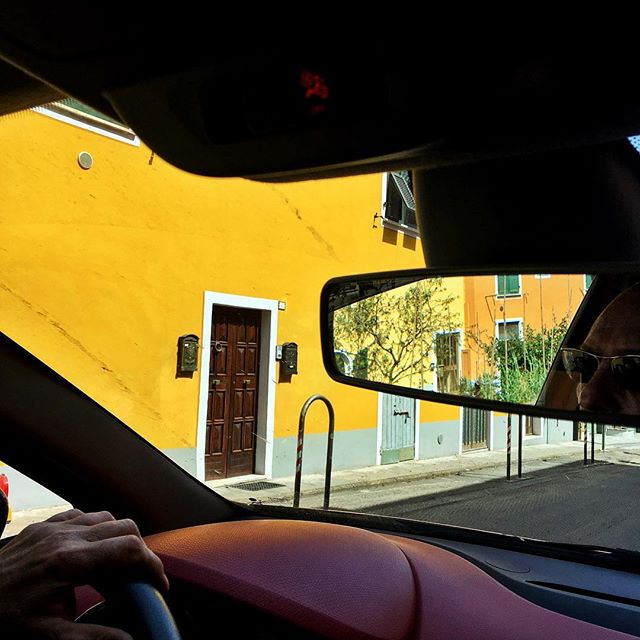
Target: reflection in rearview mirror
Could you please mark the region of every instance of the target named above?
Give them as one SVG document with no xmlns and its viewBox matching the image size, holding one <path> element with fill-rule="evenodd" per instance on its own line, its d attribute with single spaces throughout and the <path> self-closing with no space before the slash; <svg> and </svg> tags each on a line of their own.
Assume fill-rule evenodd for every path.
<svg viewBox="0 0 640 640">
<path fill-rule="evenodd" d="M 439 277 L 412 272 L 392 277 L 363 277 L 328 285 L 329 334 L 333 336 L 332 352 L 336 370 L 345 377 L 431 392 L 549 408 L 640 415 L 640 319 L 640 286 L 633 287 L 640 274 L 622 276 L 577 274 L 506 274 Z M 637 406 L 624 397 L 632 387 L 637 388 Z M 624 393 L 610 387 L 614 383 L 622 387 Z"/>
</svg>

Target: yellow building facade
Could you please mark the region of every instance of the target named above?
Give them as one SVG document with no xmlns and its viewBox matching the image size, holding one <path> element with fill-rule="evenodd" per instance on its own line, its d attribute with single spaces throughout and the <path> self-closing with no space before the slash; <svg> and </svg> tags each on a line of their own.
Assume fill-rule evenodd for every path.
<svg viewBox="0 0 640 640">
<path fill-rule="evenodd" d="M 259 346 L 238 341 L 237 349 L 254 349 L 256 378 L 247 385 L 257 396 L 252 424 L 240 425 L 240 441 L 252 433 L 255 452 L 248 472 L 268 476 L 293 475 L 298 416 L 305 399 L 318 392 L 328 397 L 336 409 L 335 469 L 375 463 L 379 411 L 377 394 L 337 384 L 326 375 L 321 359 L 319 331 L 319 296 L 322 285 L 331 277 L 363 272 L 424 266 L 419 241 L 391 225 L 382 226 L 380 218 L 385 178 L 377 174 L 360 177 L 279 185 L 236 179 L 211 179 L 184 173 L 162 161 L 140 142 L 102 134 L 97 127 L 78 125 L 74 118 L 43 110 L 20 113 L 0 120 L 3 151 L 0 174 L 0 329 L 199 478 L 211 479 L 205 464 L 214 417 L 212 375 L 218 354 L 229 346 L 215 334 L 215 320 L 225 309 L 253 315 L 259 331 Z M 322 469 L 327 418 L 323 407 L 313 407 L 307 421 L 306 471 Z M 177 338 L 189 333 L 200 338 L 198 369 L 191 377 L 177 375 Z M 294 342 L 298 349 L 298 374 L 284 377 L 279 373 L 278 346 Z M 232 418 L 223 437 L 234 439 Z M 232 464 L 222 475 L 236 475 Z"/>
<path fill-rule="evenodd" d="M 367 391 L 332 382 L 322 365 L 319 329 L 319 295 L 324 282 L 338 275 L 424 267 L 406 176 L 374 174 L 350 178 L 282 184 L 200 177 L 177 170 L 153 154 L 131 132 L 61 105 L 0 118 L 0 134 L 5 152 L 0 160 L 0 330 L 63 376 L 196 477 L 206 481 L 249 475 L 271 478 L 294 475 L 299 412 L 307 398 L 317 393 L 328 397 L 335 409 L 334 470 L 457 454 L 464 450 L 465 412 L 462 408 Z M 472 376 L 466 334 L 473 323 L 491 334 L 502 316 L 539 326 L 536 314 L 548 322 L 568 305 L 575 310 L 585 292 L 583 283 L 554 276 L 541 282 L 522 276 L 522 296 L 497 299 L 494 280 L 450 278 L 446 288 L 453 297 L 452 315 L 459 319 L 460 375 Z M 324 471 L 328 415 L 322 405 L 310 409 L 306 425 L 304 473 Z M 9 475 L 14 509 L 40 506 L 56 499 L 7 466 L 2 469 Z M 199 339 L 195 372 L 180 371 L 179 338 Z M 503 447 L 503 417 L 491 415 L 484 447 Z M 279 358 L 293 344 L 297 349 L 296 373 L 287 375 Z M 440 385 L 437 368 L 424 389 Z"/>
<path fill-rule="evenodd" d="M 525 335 L 527 329 L 540 333 L 543 329 L 549 341 L 549 334 L 555 333 L 558 343 L 583 300 L 591 279 L 583 274 L 514 274 L 507 277 L 495 274 L 446 279 L 447 287 L 455 294 L 451 312 L 460 318 L 459 329 L 450 333 L 454 339 L 447 344 L 453 353 L 437 356 L 432 389 L 458 394 L 455 383 L 460 383 L 462 393 L 471 394 L 474 383 L 482 377 L 497 383 L 500 374 L 486 349 L 508 347 L 510 337 Z M 455 455 L 478 449 L 504 449 L 507 442 L 507 414 L 426 402 L 419 402 L 419 454 L 421 458 Z M 573 425 L 565 421 L 528 417 L 522 421 L 524 444 L 552 443 L 573 440 L 574 434 Z M 542 353 L 547 369 L 551 366 L 556 352 Z M 448 366 L 450 370 L 447 377 L 440 372 Z"/>
</svg>

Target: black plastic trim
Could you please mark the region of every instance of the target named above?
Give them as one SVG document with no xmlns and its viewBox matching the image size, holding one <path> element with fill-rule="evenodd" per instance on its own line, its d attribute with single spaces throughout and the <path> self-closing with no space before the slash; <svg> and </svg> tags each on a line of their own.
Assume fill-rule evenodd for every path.
<svg viewBox="0 0 640 640">
<path fill-rule="evenodd" d="M 246 518 L 250 515 L 244 508 L 223 498 L 195 478 L 146 441 L 143 437 L 6 336 L 0 334 L 0 423 L 3 429 L 0 444 L 0 459 L 60 495 L 76 507 L 85 510 L 109 510 L 116 516 L 133 518 L 144 535 L 204 523 Z"/>
<path fill-rule="evenodd" d="M 465 406 L 508 413 L 568 420 L 578 420 L 608 424 L 640 426 L 640 415 L 636 416 L 545 408 L 533 405 L 525 405 L 402 387 L 379 382 L 350 377 L 342 373 L 337 369 L 333 355 L 333 330 L 329 305 L 329 299 L 332 288 L 339 284 L 390 278 L 445 277 L 495 275 L 496 269 L 435 269 L 426 268 L 407 270 L 369 273 L 333 278 L 326 283 L 321 291 L 320 310 L 320 330 L 323 364 L 328 375 L 337 382 L 361 388 L 413 398 L 458 406 Z M 574 266 L 569 269 L 565 266 L 547 266 L 544 273 L 555 274 L 572 274 L 577 275 L 585 273 L 618 275 L 619 274 L 640 276 L 640 265 L 623 262 L 618 264 L 593 262 Z M 524 265 L 518 268 L 506 268 L 499 270 L 504 274 L 534 274 L 540 272 L 540 266 Z"/>
</svg>

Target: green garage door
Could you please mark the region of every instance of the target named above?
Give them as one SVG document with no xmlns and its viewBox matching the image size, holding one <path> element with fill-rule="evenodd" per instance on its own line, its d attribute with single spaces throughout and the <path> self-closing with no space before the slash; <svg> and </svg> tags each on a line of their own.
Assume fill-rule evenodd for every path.
<svg viewBox="0 0 640 640">
<path fill-rule="evenodd" d="M 387 394 L 382 394 L 382 425 L 381 464 L 388 464 L 408 460 L 413 460 L 415 456 L 415 422 L 416 400 L 409 398 Z"/>
</svg>

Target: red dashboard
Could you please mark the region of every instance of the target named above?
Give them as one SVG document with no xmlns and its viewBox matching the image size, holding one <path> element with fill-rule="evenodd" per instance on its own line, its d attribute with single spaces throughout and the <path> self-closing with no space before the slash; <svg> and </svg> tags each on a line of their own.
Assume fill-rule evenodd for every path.
<svg viewBox="0 0 640 640">
<path fill-rule="evenodd" d="M 628 639 L 634 636 L 608 629 L 543 608 L 512 592 L 474 564 L 454 553 L 420 541 L 338 525 L 303 521 L 271 520 L 248 520 L 212 524 L 172 531 L 147 537 L 147 544 L 162 558 L 169 578 L 208 592 L 221 594 L 256 610 L 266 612 L 320 637 L 389 640 L 412 639 L 501 640 L 525 639 L 565 640 Z"/>
</svg>

